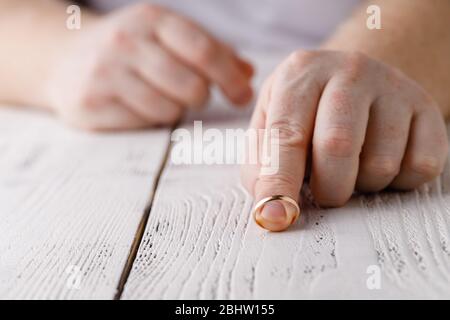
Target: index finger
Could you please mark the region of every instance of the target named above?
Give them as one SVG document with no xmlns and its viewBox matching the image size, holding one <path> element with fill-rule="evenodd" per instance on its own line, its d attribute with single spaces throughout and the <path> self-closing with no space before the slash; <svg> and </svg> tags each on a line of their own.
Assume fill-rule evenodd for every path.
<svg viewBox="0 0 450 320">
<path fill-rule="evenodd" d="M 249 64 L 236 56 L 229 48 L 213 38 L 210 34 L 194 23 L 173 13 L 167 12 L 161 14 L 155 26 L 155 34 L 163 45 L 181 60 L 198 70 L 211 81 L 217 84 L 231 101 L 237 104 L 243 104 L 248 103 L 253 94 L 250 82 L 252 72 L 249 71 Z"/>
<path fill-rule="evenodd" d="M 263 199 L 278 195 L 288 196 L 298 203 L 305 173 L 308 152 L 312 135 L 317 105 L 320 97 L 320 89 L 315 82 L 308 77 L 300 77 L 294 81 L 282 75 L 274 81 L 269 102 L 265 107 L 266 118 L 265 129 L 278 131 L 278 170 L 272 174 L 264 174 L 261 170 L 255 183 L 254 192 L 256 204 Z M 286 229 L 293 221 L 297 214 L 292 206 L 284 201 L 278 200 L 268 202 L 257 212 L 255 218 L 260 225 L 272 231 L 280 231 Z"/>
</svg>

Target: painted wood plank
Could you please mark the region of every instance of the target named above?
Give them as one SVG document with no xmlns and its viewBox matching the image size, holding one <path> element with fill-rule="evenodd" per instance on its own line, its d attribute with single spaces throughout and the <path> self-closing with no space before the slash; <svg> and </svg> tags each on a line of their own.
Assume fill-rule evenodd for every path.
<svg viewBox="0 0 450 320">
<path fill-rule="evenodd" d="M 2 108 L 0 110 L 0 298 L 64 299 L 80 298 L 89 299 L 110 299 L 114 296 L 139 224 L 153 192 L 153 186 L 168 147 L 169 131 L 165 129 L 117 134 L 91 134 L 69 130 L 50 117 L 35 112 Z"/>
<path fill-rule="evenodd" d="M 307 186 L 303 192 L 304 202 L 302 216 L 294 227 L 283 233 L 272 233 L 264 231 L 255 224 L 250 216 L 253 201 L 239 184 L 238 166 L 214 165 L 185 166 L 168 163 L 162 176 L 142 242 L 122 297 L 122 299 L 243 299 L 354 298 L 358 299 L 399 298 L 450 298 L 450 169 L 448 165 L 440 178 L 416 191 L 405 193 L 383 193 L 372 196 L 356 196 L 343 208 L 323 210 L 313 205 Z M 196 115 L 189 120 L 204 119 L 203 127 L 228 128 L 246 125 L 245 117 L 238 114 L 223 116 L 217 121 L 217 110 L 203 115 Z M 380 288 L 366 285 L 379 270 Z M 192 130 L 192 122 L 187 121 L 184 127 Z"/>
</svg>

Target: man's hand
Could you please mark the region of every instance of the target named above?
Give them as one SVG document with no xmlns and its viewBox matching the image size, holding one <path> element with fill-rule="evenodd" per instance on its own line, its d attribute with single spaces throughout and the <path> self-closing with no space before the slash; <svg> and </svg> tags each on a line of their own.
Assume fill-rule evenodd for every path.
<svg viewBox="0 0 450 320">
<path fill-rule="evenodd" d="M 282 63 L 267 80 L 260 95 L 250 126 L 256 129 L 278 129 L 280 134 L 280 166 L 278 172 L 272 175 L 261 175 L 257 166 L 244 168 L 243 173 L 243 183 L 255 198 L 255 202 L 273 195 L 286 195 L 298 201 L 300 191 L 305 175 L 307 160 L 311 157 L 311 171 L 310 182 L 313 195 L 319 205 L 327 207 L 342 206 L 348 201 L 355 189 L 365 192 L 374 192 L 390 187 L 403 190 L 417 187 L 439 175 L 443 169 L 447 154 L 448 142 L 443 116 L 433 99 L 415 82 L 396 69 L 359 53 L 350 53 L 334 51 L 299 51 L 294 53 Z M 260 220 L 270 230 L 283 230 L 289 226 L 290 220 L 279 203 L 271 202 L 262 210 Z"/>
<path fill-rule="evenodd" d="M 200 27 L 192 22 L 169 10 L 151 5 L 142 4 L 130 7 L 100 18 L 78 30 L 67 46 L 65 53 L 56 65 L 48 84 L 49 106 L 67 122 L 76 126 L 96 130 L 125 129 L 136 128 L 154 125 L 175 123 L 186 108 L 197 108 L 203 106 L 208 98 L 209 87 L 212 83 L 218 85 L 226 96 L 235 104 L 247 104 L 252 96 L 250 81 L 253 71 L 251 65 L 241 59 L 229 48 L 215 39 Z"/>
</svg>

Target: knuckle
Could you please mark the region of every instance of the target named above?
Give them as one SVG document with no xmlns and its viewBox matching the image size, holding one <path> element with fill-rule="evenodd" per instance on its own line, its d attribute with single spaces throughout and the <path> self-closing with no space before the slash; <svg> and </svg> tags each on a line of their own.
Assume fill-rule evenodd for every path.
<svg viewBox="0 0 450 320">
<path fill-rule="evenodd" d="M 134 49 L 133 39 L 131 34 L 121 26 L 119 26 L 112 30 L 110 35 L 109 42 L 112 47 L 116 49 L 129 51 Z"/>
<path fill-rule="evenodd" d="M 294 53 L 286 60 L 277 67 L 274 74 L 272 76 L 272 83 L 274 87 L 282 92 L 289 92 L 294 95 L 298 95 L 302 92 L 307 93 L 313 92 L 322 88 L 322 82 L 318 70 L 319 64 L 313 63 L 313 60 L 316 59 L 317 54 L 313 52 L 308 52 L 304 53 Z"/>
<path fill-rule="evenodd" d="M 431 179 L 436 177 L 443 171 L 443 166 L 437 158 L 432 156 L 419 156 L 412 158 L 408 165 L 411 170 L 417 174 L 426 178 L 427 179 Z"/>
<path fill-rule="evenodd" d="M 282 82 L 280 83 L 288 82 L 293 79 L 300 77 L 305 80 L 310 79 L 310 70 L 309 68 L 312 62 L 316 57 L 317 53 L 310 51 L 299 50 L 292 53 L 277 67 L 276 72 L 276 78 L 279 80 L 276 82 Z"/>
<path fill-rule="evenodd" d="M 364 65 L 368 62 L 369 58 L 367 55 L 359 51 L 353 51 L 348 53 L 347 58 L 348 62 L 354 65 Z"/>
<path fill-rule="evenodd" d="M 350 79 L 355 80 L 361 78 L 363 74 L 365 74 L 369 65 L 370 61 L 371 61 L 369 57 L 364 54 L 360 52 L 352 52 L 347 54 L 345 61 L 345 67 L 346 73 L 349 77 Z"/>
<path fill-rule="evenodd" d="M 402 71 L 401 71 L 397 68 L 389 68 L 391 69 L 384 70 L 383 74 L 387 85 L 394 90 L 408 90 L 405 86 L 405 77 Z"/>
<path fill-rule="evenodd" d="M 274 174 L 276 175 L 262 175 L 256 179 L 256 191 L 261 194 L 267 194 L 267 192 L 263 192 L 267 189 L 272 190 L 270 191 L 277 190 L 282 194 L 290 194 L 294 190 L 300 189 L 299 188 L 300 181 L 295 180 L 292 175 Z"/>
<path fill-rule="evenodd" d="M 400 162 L 395 160 L 397 159 L 392 157 L 382 156 L 372 156 L 364 160 L 364 170 L 371 175 L 385 177 L 390 177 L 397 176 L 400 171 Z"/>
<path fill-rule="evenodd" d="M 327 134 L 323 137 L 317 138 L 314 144 L 318 151 L 323 153 L 329 156 L 337 157 L 348 158 L 354 155 L 356 151 L 354 137 L 352 130 L 347 128 L 333 128 L 328 130 Z"/>
<path fill-rule="evenodd" d="M 276 130 L 278 134 L 279 142 L 281 147 L 298 148 L 307 148 L 309 144 L 307 132 L 303 125 L 297 121 L 290 119 L 279 119 L 271 124 L 270 129 L 272 130 Z"/>
<path fill-rule="evenodd" d="M 293 68 L 297 70 L 302 69 L 312 61 L 317 55 L 314 51 L 298 50 L 289 55 L 287 59 L 287 64 L 289 68 Z"/>
</svg>

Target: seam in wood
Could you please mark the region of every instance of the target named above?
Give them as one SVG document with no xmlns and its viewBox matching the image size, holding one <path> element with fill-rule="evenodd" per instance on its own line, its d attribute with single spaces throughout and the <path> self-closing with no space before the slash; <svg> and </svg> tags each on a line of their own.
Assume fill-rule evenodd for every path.
<svg viewBox="0 0 450 320">
<path fill-rule="evenodd" d="M 149 218 L 156 193 L 163 172 L 166 166 L 172 146 L 172 142 L 170 137 L 174 129 L 178 128 L 178 123 L 170 129 L 169 141 L 162 161 L 159 169 L 157 173 L 155 181 L 152 189 L 152 193 L 150 198 L 149 203 L 145 209 L 137 230 L 126 262 L 123 270 L 113 300 L 120 300 L 124 290 L 126 284 L 130 274 L 139 250 Z"/>
</svg>

